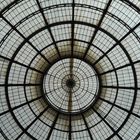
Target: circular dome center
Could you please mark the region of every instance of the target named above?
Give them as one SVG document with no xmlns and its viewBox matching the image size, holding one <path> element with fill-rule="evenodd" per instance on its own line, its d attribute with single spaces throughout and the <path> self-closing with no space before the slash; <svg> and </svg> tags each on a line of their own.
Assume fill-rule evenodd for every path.
<svg viewBox="0 0 140 140">
<path fill-rule="evenodd" d="M 66 82 L 67 87 L 71 89 L 72 88 L 76 85 L 76 84 L 75 80 L 72 79 L 68 79 Z"/>
<path fill-rule="evenodd" d="M 98 96 L 99 86 L 99 79 L 96 72 L 93 67 L 92 67 L 88 64 L 85 62 L 75 58 L 74 57 L 72 61 L 70 57 L 66 59 L 63 59 L 59 61 L 52 65 L 50 69 L 49 69 L 44 77 L 44 80 L 43 85 L 45 98 L 47 103 L 49 103 L 52 107 L 53 108 L 58 111 L 67 114 L 67 113 L 76 114 L 82 112 L 86 110 L 93 104 L 94 104 Z"/>
</svg>

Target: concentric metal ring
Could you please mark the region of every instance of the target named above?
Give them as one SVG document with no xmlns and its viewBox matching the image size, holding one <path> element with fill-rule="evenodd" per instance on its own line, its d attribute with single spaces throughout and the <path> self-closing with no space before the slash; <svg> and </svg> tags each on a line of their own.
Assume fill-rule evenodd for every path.
<svg viewBox="0 0 140 140">
<path fill-rule="evenodd" d="M 67 140 L 86 140 L 138 140 L 140 136 L 140 58 L 140 4 L 139 0 L 71 0 L 1 0 L 0 5 L 0 98 L 0 138 L 8 140 L 24 140 L 28 139 L 39 140 L 52 140 L 56 139 Z"/>
<path fill-rule="evenodd" d="M 95 70 L 90 65 L 85 62 L 75 58 L 66 58 L 68 59 L 63 59 L 59 61 L 52 65 L 52 66 L 47 72 L 44 78 L 44 94 L 48 103 L 49 102 L 52 106 L 54 108 L 58 111 L 67 114 L 79 114 L 84 111 L 88 109 L 97 99 L 99 92 L 99 81 L 98 76 Z"/>
</svg>

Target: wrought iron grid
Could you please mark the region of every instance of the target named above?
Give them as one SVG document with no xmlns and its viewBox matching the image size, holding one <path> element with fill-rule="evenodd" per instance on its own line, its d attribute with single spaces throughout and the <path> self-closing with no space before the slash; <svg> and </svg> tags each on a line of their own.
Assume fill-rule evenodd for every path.
<svg viewBox="0 0 140 140">
<path fill-rule="evenodd" d="M 64 139 L 87 140 L 138 140 L 140 137 L 140 8 L 140 2 L 137 0 L 80 0 L 1 0 L 0 3 L 0 133 L 0 139 L 12 140 L 19 139 L 23 140 L 28 139 L 41 140 L 56 139 L 60 140 Z"/>
</svg>

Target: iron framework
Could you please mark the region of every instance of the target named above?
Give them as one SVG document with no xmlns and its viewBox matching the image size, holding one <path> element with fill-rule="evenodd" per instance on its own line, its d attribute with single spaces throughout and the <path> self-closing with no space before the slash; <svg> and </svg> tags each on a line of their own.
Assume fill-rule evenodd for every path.
<svg viewBox="0 0 140 140">
<path fill-rule="evenodd" d="M 0 140 L 23 140 L 27 139 L 40 140 L 91 140 L 136 140 L 140 139 L 140 7 L 140 1 L 138 0 L 53 0 L 1 0 L 0 3 Z"/>
</svg>

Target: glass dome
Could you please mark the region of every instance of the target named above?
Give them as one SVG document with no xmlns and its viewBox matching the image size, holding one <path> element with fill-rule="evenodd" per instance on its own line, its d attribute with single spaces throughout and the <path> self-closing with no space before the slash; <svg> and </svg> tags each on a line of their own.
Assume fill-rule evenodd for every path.
<svg viewBox="0 0 140 140">
<path fill-rule="evenodd" d="M 78 140 L 140 140 L 140 0 L 0 0 L 0 133 L 0 140 Z"/>
</svg>

